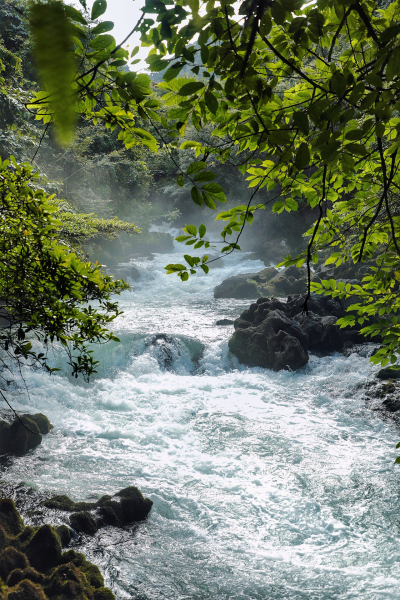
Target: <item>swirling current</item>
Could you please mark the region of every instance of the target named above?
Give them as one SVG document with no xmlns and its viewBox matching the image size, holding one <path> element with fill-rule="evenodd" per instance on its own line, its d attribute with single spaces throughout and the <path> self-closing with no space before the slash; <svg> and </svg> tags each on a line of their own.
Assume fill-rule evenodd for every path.
<svg viewBox="0 0 400 600">
<path fill-rule="evenodd" d="M 215 324 L 219 318 L 233 319 L 250 303 L 246 300 L 214 300 L 213 287 L 235 273 L 259 271 L 265 265 L 244 255 L 225 259 L 223 265 L 182 284 L 174 275 L 165 276 L 163 266 L 179 256 L 157 255 L 133 261 L 142 276 L 119 300 L 124 313 L 112 328 L 122 343 L 100 347 L 95 352 L 101 363 L 97 376 L 88 384 L 71 378 L 63 354 L 55 352 L 52 361 L 63 369 L 51 377 L 42 372 L 25 372 L 31 399 L 18 390 L 9 392 L 17 409 L 46 413 L 56 427 L 33 453 L 1 464 L 1 478 L 16 485 L 22 483 L 40 492 L 66 493 L 76 500 L 90 499 L 135 484 L 155 503 L 147 521 L 120 532 L 107 528 L 80 542 L 80 549 L 101 568 L 117 599 L 158 600 L 382 600 L 399 598 L 400 554 L 400 472 L 394 461 L 399 432 L 392 422 L 383 420 L 365 404 L 360 384 L 373 377 L 375 370 L 363 353 L 310 358 L 309 365 L 295 373 L 245 368 L 228 352 L 227 342 L 234 328 Z"/>
</svg>

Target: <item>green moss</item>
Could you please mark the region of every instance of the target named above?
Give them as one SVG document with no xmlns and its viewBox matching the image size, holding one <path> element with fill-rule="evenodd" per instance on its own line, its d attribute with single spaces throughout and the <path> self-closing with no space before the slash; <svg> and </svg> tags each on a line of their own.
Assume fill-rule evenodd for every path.
<svg viewBox="0 0 400 600">
<path fill-rule="evenodd" d="M 36 584 L 31 581 L 26 579 L 22 581 L 16 587 L 11 589 L 8 593 L 8 600 L 48 600 L 45 594 L 43 589 L 40 585 Z"/>
<path fill-rule="evenodd" d="M 46 434 L 50 432 L 53 428 L 53 426 L 50 422 L 48 418 L 42 413 L 37 413 L 33 415 L 25 415 L 35 422 L 38 427 L 41 434 Z"/>
<path fill-rule="evenodd" d="M 68 546 L 71 540 L 71 532 L 70 528 L 66 525 L 60 525 L 55 527 L 55 531 L 56 531 L 60 539 L 62 547 L 64 547 Z"/>
<path fill-rule="evenodd" d="M 94 593 L 85 576 L 73 563 L 69 563 L 56 568 L 51 575 L 50 581 L 46 587 L 47 592 L 50 597 L 62 598 L 64 600 L 94 600 Z"/>
<path fill-rule="evenodd" d="M 43 505 L 48 508 L 69 512 L 74 512 L 85 511 L 90 510 L 96 508 L 97 503 L 79 502 L 76 503 L 70 498 L 66 495 L 57 495 L 43 502 Z"/>
<path fill-rule="evenodd" d="M 98 526 L 95 520 L 92 515 L 88 512 L 78 512 L 70 515 L 70 522 L 71 526 L 75 531 L 88 534 L 89 535 L 93 535 L 98 531 Z"/>
<path fill-rule="evenodd" d="M 25 579 L 28 579 L 34 583 L 42 583 L 44 580 L 44 576 L 40 573 L 31 567 L 26 567 L 28 568 L 22 569 L 18 568 L 13 570 L 9 575 L 6 582 L 8 587 L 13 587 L 15 586 Z"/>
<path fill-rule="evenodd" d="M 57 495 L 43 502 L 43 505 L 48 508 L 56 509 L 64 511 L 70 511 L 74 510 L 74 502 L 66 495 Z"/>
<path fill-rule="evenodd" d="M 71 563 L 79 567 L 86 561 L 84 554 L 77 552 L 76 551 L 71 549 L 71 550 L 65 552 L 61 554 L 60 564 L 64 564 Z"/>
<path fill-rule="evenodd" d="M 114 595 L 109 588 L 102 587 L 98 589 L 97 589 L 94 594 L 94 600 L 115 600 L 115 596 Z"/>
<path fill-rule="evenodd" d="M 11 572 L 16 569 L 26 569 L 29 565 L 27 558 L 23 553 L 12 547 L 7 547 L 0 555 L 0 577 L 4 580 L 6 580 Z"/>
<path fill-rule="evenodd" d="M 104 579 L 98 567 L 92 564 L 85 560 L 85 562 L 80 566 L 80 570 L 84 573 L 90 585 L 97 589 L 104 586 Z"/>
<path fill-rule="evenodd" d="M 61 544 L 60 539 L 53 527 L 49 525 L 43 525 L 38 529 L 33 537 L 26 546 L 26 552 L 32 566 L 43 573 L 53 568 L 59 564 L 61 556 Z"/>
<path fill-rule="evenodd" d="M 14 503 L 12 499 L 0 499 L 0 525 L 4 530 L 7 535 L 11 536 L 15 536 L 22 532 L 24 528 L 24 524 L 22 519 L 17 510 Z"/>
</svg>

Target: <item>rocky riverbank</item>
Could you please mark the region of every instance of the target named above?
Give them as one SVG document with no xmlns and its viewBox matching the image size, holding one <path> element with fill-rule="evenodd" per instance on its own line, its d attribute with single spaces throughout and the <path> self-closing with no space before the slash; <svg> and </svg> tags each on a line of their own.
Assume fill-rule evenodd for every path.
<svg viewBox="0 0 400 600">
<path fill-rule="evenodd" d="M 131 486 L 121 490 L 113 496 L 106 495 L 93 502 L 75 502 L 66 495 L 43 497 L 27 488 L 23 491 L 30 501 L 25 503 L 25 515 L 37 526 L 25 525 L 13 499 L 9 497 L 10 491 L 18 498 L 24 497 L 20 489 L 18 494 L 5 483 L 0 488 L 0 574 L 0 600 L 115 600 L 113 593 L 104 586 L 104 579 L 97 566 L 87 561 L 84 555 L 72 549 L 62 553 L 62 549 L 83 535 L 93 536 L 101 527 L 110 526 L 119 528 L 145 520 L 153 503 L 142 495 L 138 488 Z M 42 435 L 50 432 L 53 427 L 45 415 L 41 413 L 33 415 L 21 415 L 13 419 L 11 411 L 5 411 L 1 414 L 6 420 L 0 421 L 0 455 L 21 456 L 35 449 L 42 442 Z"/>
<path fill-rule="evenodd" d="M 360 327 L 341 329 L 336 324 L 337 319 L 345 315 L 345 309 L 340 301 L 328 297 L 312 294 L 308 302 L 308 315 L 303 313 L 305 294 L 287 297 L 287 303 L 277 298 L 261 297 L 246 310 L 234 322 L 235 331 L 229 341 L 229 350 L 244 364 L 252 367 L 256 366 L 278 370 L 284 369 L 295 370 L 307 364 L 309 357 L 309 351 L 322 355 L 330 352 L 339 351 L 354 344 L 366 342 L 359 331 Z"/>
<path fill-rule="evenodd" d="M 104 580 L 98 568 L 86 560 L 84 555 L 72 550 L 62 553 L 62 542 L 60 536 L 54 527 L 46 525 L 36 528 L 25 525 L 12 499 L 0 499 L 0 600 L 115 600 L 113 593 L 104 586 Z"/>
</svg>

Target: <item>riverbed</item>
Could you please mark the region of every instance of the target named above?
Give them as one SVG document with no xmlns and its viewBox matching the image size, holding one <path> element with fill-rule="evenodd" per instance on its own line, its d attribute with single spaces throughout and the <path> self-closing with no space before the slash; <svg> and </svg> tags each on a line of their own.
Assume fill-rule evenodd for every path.
<svg viewBox="0 0 400 600">
<path fill-rule="evenodd" d="M 265 265 L 247 255 L 232 255 L 207 275 L 200 273 L 183 284 L 175 275 L 165 275 L 164 266 L 170 262 L 181 262 L 181 246 L 172 254 L 137 258 L 131 262 L 142 275 L 119 300 L 124 314 L 115 321 L 113 331 L 122 341 L 96 349 L 100 370 L 89 384 L 71 378 L 65 357 L 56 349 L 51 360 L 63 370 L 52 377 L 42 372 L 25 372 L 31 399 L 18 390 L 10 391 L 15 408 L 47 414 L 55 427 L 34 452 L 1 465 L 1 478 L 15 484 L 23 483 L 40 492 L 66 493 L 76 500 L 92 499 L 134 484 L 155 503 L 147 521 L 119 532 L 107 527 L 91 538 L 82 538 L 79 548 L 100 567 L 118 599 L 157 600 L 359 600 L 398 599 L 400 571 L 400 467 L 393 464 L 400 432 L 392 422 L 383 420 L 366 406 L 361 385 L 377 371 L 363 354 L 335 354 L 322 358 L 311 356 L 309 364 L 296 373 L 243 367 L 227 350 L 233 326 L 216 326 L 217 319 L 235 319 L 250 301 L 213 299 L 214 286 L 233 274 L 259 271 Z"/>
</svg>

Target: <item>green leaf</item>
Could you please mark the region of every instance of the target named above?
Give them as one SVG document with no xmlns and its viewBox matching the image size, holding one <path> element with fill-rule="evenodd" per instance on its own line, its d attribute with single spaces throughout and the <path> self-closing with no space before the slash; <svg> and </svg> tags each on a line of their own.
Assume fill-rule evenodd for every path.
<svg viewBox="0 0 400 600">
<path fill-rule="evenodd" d="M 217 175 L 209 171 L 203 171 L 199 173 L 194 177 L 194 181 L 199 182 L 208 181 L 212 181 L 216 176 Z"/>
<path fill-rule="evenodd" d="M 191 188 L 191 196 L 193 200 L 198 206 L 202 206 L 203 202 L 203 199 L 201 193 L 198 188 L 194 186 L 194 187 Z"/>
<path fill-rule="evenodd" d="M 226 197 L 223 189 L 219 184 L 213 183 L 208 183 L 204 185 L 203 184 L 202 190 L 207 192 L 220 202 L 226 202 Z"/>
<path fill-rule="evenodd" d="M 31 5 L 30 20 L 33 39 L 33 52 L 40 77 L 47 90 L 47 104 L 55 129 L 57 140 L 62 146 L 72 142 L 74 126 L 76 119 L 75 106 L 75 91 L 72 84 L 76 71 L 76 67 L 72 52 L 72 41 L 70 35 L 70 23 L 67 17 L 62 4 L 57 1 L 51 1 L 44 4 L 36 3 Z"/>
<path fill-rule="evenodd" d="M 112 30 L 114 27 L 114 23 L 110 21 L 105 21 L 100 23 L 95 27 L 93 28 L 92 33 L 92 34 L 96 35 L 105 33 Z"/>
<path fill-rule="evenodd" d="M 204 271 L 207 275 L 209 271 L 209 267 L 205 264 L 201 264 L 200 266 L 203 271 Z"/>
<path fill-rule="evenodd" d="M 295 164 L 298 170 L 302 170 L 308 166 L 310 162 L 310 152 L 308 146 L 308 144 L 304 143 L 302 143 L 299 147 L 296 154 L 295 160 Z"/>
<path fill-rule="evenodd" d="M 201 224 L 199 227 L 199 237 L 202 238 L 203 238 L 206 233 L 206 228 L 204 224 Z"/>
<path fill-rule="evenodd" d="M 191 163 L 187 169 L 187 172 L 186 170 L 187 175 L 192 175 L 206 168 L 207 164 L 203 161 L 198 161 Z"/>
<path fill-rule="evenodd" d="M 97 35 L 89 44 L 90 47 L 96 50 L 102 50 L 107 48 L 111 46 L 115 47 L 115 40 L 113 36 L 109 35 Z"/>
<path fill-rule="evenodd" d="M 193 236 L 197 236 L 197 228 L 193 225 L 186 225 L 184 229 L 182 229 L 188 233 Z"/>
<path fill-rule="evenodd" d="M 106 0 L 95 0 L 95 1 L 92 7 L 91 14 L 91 18 L 92 20 L 96 20 L 98 18 L 103 14 L 104 14 L 107 8 L 107 4 Z"/>
<path fill-rule="evenodd" d="M 216 113 L 218 109 L 218 103 L 217 99 L 213 93 L 209 91 L 208 90 L 205 94 L 205 102 L 207 107 L 210 111 L 211 113 L 216 114 Z"/>
<path fill-rule="evenodd" d="M 392 52 L 389 59 L 386 69 L 386 81 L 392 81 L 396 75 L 398 76 L 400 72 L 400 47 L 396 46 Z"/>
<path fill-rule="evenodd" d="M 184 257 L 186 261 L 191 267 L 195 266 L 195 263 L 193 259 L 190 255 L 184 255 Z"/>
<path fill-rule="evenodd" d="M 309 133 L 309 124 L 307 115 L 303 112 L 298 111 L 294 111 L 293 114 L 293 119 L 296 126 L 303 134 L 308 135 Z"/>
<path fill-rule="evenodd" d="M 87 25 L 87 22 L 80 11 L 71 6 L 65 5 L 64 4 L 64 9 L 66 13 L 66 14 L 72 21 L 76 21 L 84 25 Z"/>
<path fill-rule="evenodd" d="M 204 88 L 204 83 L 200 82 L 190 82 L 182 86 L 178 92 L 179 96 L 188 96 L 196 93 L 200 90 Z"/>
<path fill-rule="evenodd" d="M 214 201 L 211 196 L 204 192 L 202 192 L 202 195 L 204 202 L 208 208 L 213 209 L 211 210 L 216 210 L 216 205 Z"/>
</svg>

